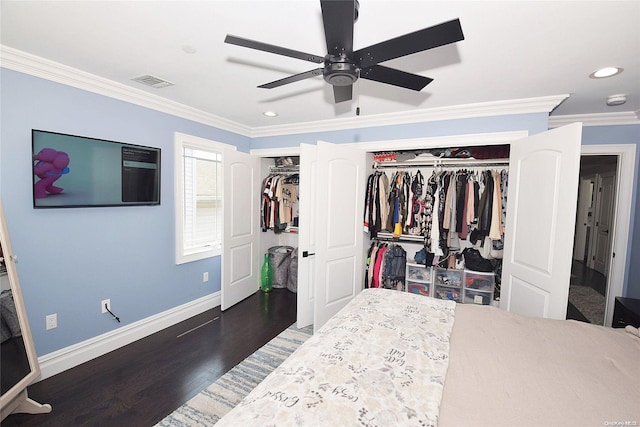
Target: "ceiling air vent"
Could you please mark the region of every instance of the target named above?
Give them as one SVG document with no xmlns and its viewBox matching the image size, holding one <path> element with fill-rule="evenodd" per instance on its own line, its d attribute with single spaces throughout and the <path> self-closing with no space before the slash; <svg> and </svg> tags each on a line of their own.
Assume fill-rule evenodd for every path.
<svg viewBox="0 0 640 427">
<path fill-rule="evenodd" d="M 132 80 L 146 85 L 155 88 L 161 88 L 173 85 L 174 84 L 170 82 L 151 75 L 144 75 L 132 79 Z"/>
</svg>

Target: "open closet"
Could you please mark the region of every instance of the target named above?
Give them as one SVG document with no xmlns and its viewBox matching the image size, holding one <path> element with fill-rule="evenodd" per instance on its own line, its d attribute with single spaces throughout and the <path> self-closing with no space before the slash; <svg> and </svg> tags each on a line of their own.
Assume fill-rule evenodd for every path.
<svg viewBox="0 0 640 427">
<path fill-rule="evenodd" d="M 226 149 L 223 155 L 223 192 L 225 196 L 223 207 L 223 215 L 224 219 L 221 276 L 221 309 L 225 310 L 254 293 L 258 289 L 260 268 L 265 254 L 272 248 L 297 248 L 299 177 L 299 156 L 267 156 L 261 157 Z M 283 192 L 288 194 L 286 203 L 280 203 L 284 197 Z"/>
<path fill-rule="evenodd" d="M 291 156 L 286 157 L 266 158 L 261 159 L 261 169 L 263 178 L 261 186 L 260 218 L 261 238 L 261 253 L 266 256 L 271 268 L 271 287 L 276 288 L 286 288 L 293 292 L 297 291 L 297 260 L 299 209 L 299 157 Z"/>
<path fill-rule="evenodd" d="M 364 143 L 332 144 L 319 141 L 316 145 L 300 144 L 299 149 L 289 149 L 288 154 L 299 155 L 300 171 L 300 193 L 298 239 L 298 328 L 311 324 L 317 329 L 361 291 L 364 285 L 366 259 L 370 244 L 369 234 L 363 228 L 367 182 L 374 163 L 374 154 L 383 151 L 398 151 L 509 144 L 508 191 L 499 307 L 530 316 L 565 318 L 570 273 L 580 154 L 581 124 L 577 123 L 528 137 L 522 132 L 514 132 Z M 250 271 L 244 271 L 237 261 L 238 273 L 229 264 L 227 278 L 255 275 L 249 295 L 257 289 L 260 251 L 294 236 L 256 236 L 253 240 L 247 238 L 255 230 L 260 231 L 259 187 L 265 173 L 265 165 L 256 160 L 256 156 L 273 157 L 273 152 L 287 153 L 286 149 L 252 151 L 253 155 L 239 153 L 247 166 L 230 166 L 224 180 L 248 185 L 250 177 L 254 177 L 254 189 L 245 193 L 251 200 L 234 209 L 250 208 L 255 219 L 245 219 L 254 226 L 238 226 L 235 235 L 248 239 L 241 246 L 255 248 Z M 222 295 L 232 286 L 225 279 L 225 266 L 229 261 L 223 261 Z M 236 249 L 229 247 L 225 238 L 223 256 Z M 233 169 L 243 172 L 234 177 Z"/>
<path fill-rule="evenodd" d="M 500 285 L 506 215 L 508 179 L 509 145 L 496 146 L 375 153 L 374 157 L 373 172 L 369 175 L 365 199 L 364 228 L 371 242 L 366 259 L 365 287 L 383 287 L 462 302 L 496 305 L 500 298 Z"/>
</svg>

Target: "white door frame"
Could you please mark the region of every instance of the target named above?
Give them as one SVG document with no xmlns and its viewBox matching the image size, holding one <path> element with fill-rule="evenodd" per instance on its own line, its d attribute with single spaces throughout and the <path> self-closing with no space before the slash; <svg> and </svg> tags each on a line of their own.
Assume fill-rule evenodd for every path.
<svg viewBox="0 0 640 427">
<path fill-rule="evenodd" d="M 611 254 L 616 254 L 610 261 L 607 273 L 607 281 L 605 315 L 605 326 L 611 326 L 615 297 L 622 295 L 628 256 L 629 230 L 630 226 L 634 180 L 635 176 L 634 172 L 636 153 L 636 146 L 632 144 L 600 144 L 596 145 L 581 145 L 581 155 L 618 155 L 618 162 L 615 179 L 616 183 L 614 208 L 611 242 Z"/>
</svg>

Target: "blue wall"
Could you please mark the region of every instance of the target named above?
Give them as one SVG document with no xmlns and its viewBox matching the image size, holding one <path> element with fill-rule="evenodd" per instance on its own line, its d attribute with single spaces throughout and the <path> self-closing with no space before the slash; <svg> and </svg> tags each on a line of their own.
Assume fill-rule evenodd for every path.
<svg viewBox="0 0 640 427">
<path fill-rule="evenodd" d="M 38 78 L 0 68 L 1 115 L 0 148 L 0 188 L 13 248 L 19 258 L 18 269 L 37 352 L 40 356 L 86 340 L 220 290 L 220 257 L 175 266 L 174 255 L 173 145 L 175 131 L 235 145 L 241 150 L 296 146 L 302 142 L 315 144 L 317 140 L 342 143 L 522 130 L 535 134 L 547 129 L 547 114 L 528 114 L 364 128 L 249 139 L 233 133 Z M 158 147 L 162 148 L 162 205 L 153 207 L 90 208 L 33 210 L 31 198 L 31 128 Z M 583 128 L 584 143 L 638 143 L 640 126 L 616 126 L 599 128 Z M 640 296 L 640 248 L 634 247 L 631 255 L 628 294 Z M 124 323 L 118 325 L 109 317 L 99 313 L 99 301 L 110 297 L 113 309 Z M 45 315 L 58 313 L 58 329 L 45 331 Z M 640 227 L 636 220 L 633 243 L 639 241 Z M 209 271 L 210 282 L 202 283 L 202 274 Z"/>
<path fill-rule="evenodd" d="M 13 250 L 18 257 L 17 268 L 38 355 L 43 355 L 137 321 L 220 290 L 220 257 L 179 265 L 175 264 L 173 173 L 173 140 L 176 131 L 235 145 L 242 151 L 249 151 L 249 138 L 96 94 L 1 68 L 0 80 L 1 100 L 1 194 Z M 33 210 L 31 196 L 31 132 L 32 128 L 162 148 L 161 183 L 161 206 Z M 100 300 L 111 298 L 112 308 L 122 321 L 119 325 L 110 316 L 100 314 Z M 58 314 L 58 328 L 45 331 L 45 315 Z M 209 271 L 210 281 L 203 284 L 201 274 Z"/>
</svg>

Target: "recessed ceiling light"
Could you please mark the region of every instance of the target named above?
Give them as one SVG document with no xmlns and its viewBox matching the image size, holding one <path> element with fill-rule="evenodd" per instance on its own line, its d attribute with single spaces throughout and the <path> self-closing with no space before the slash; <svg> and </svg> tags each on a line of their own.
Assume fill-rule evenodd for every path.
<svg viewBox="0 0 640 427">
<path fill-rule="evenodd" d="M 262 113 L 262 114 L 267 117 L 274 117 L 278 116 L 278 114 L 272 111 L 266 111 Z"/>
<path fill-rule="evenodd" d="M 611 77 L 621 73 L 624 69 L 620 67 L 605 67 L 595 71 L 589 75 L 589 77 L 595 79 Z"/>
</svg>

